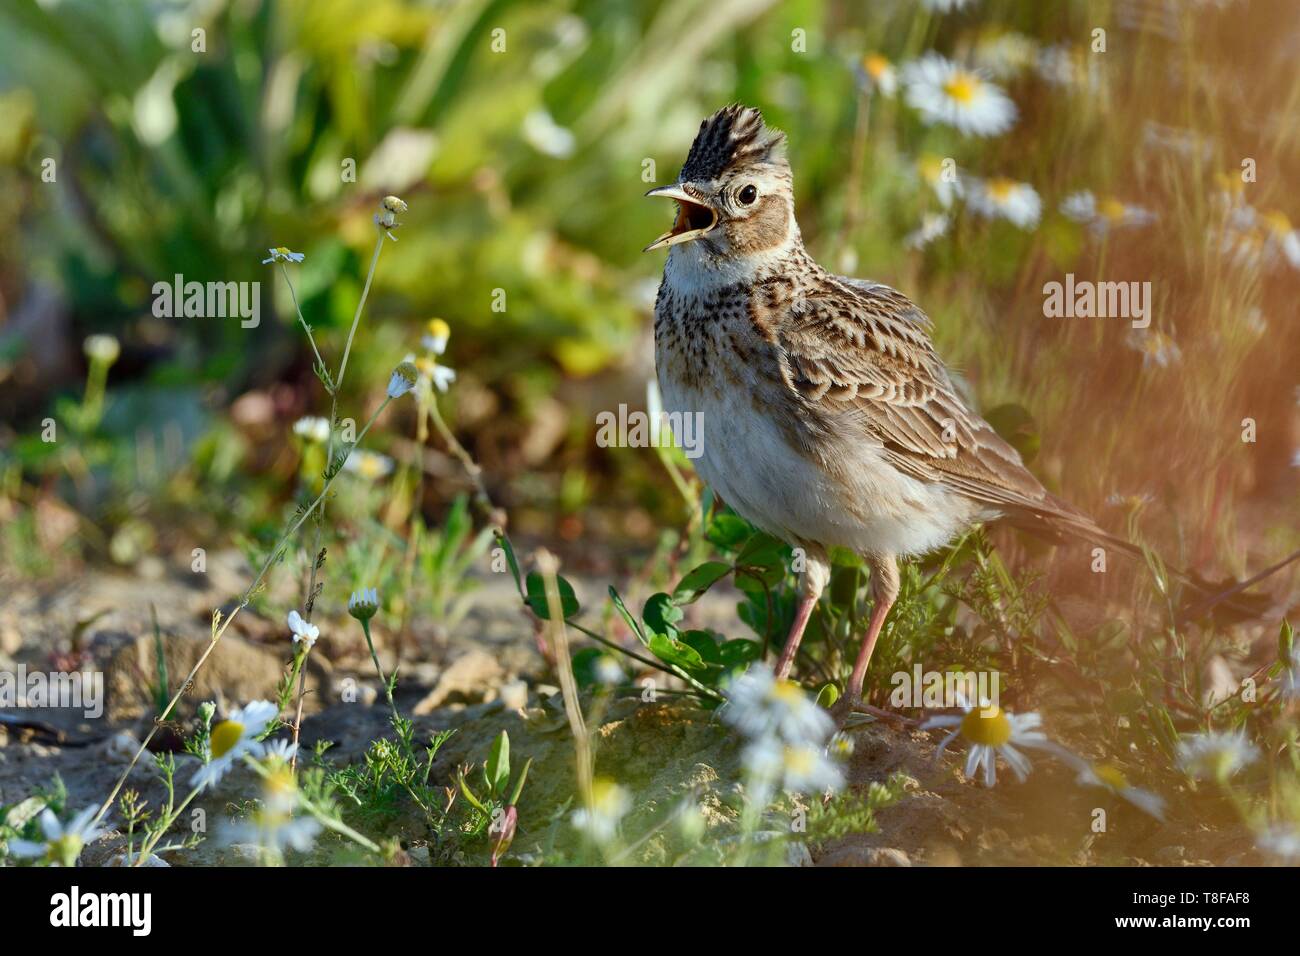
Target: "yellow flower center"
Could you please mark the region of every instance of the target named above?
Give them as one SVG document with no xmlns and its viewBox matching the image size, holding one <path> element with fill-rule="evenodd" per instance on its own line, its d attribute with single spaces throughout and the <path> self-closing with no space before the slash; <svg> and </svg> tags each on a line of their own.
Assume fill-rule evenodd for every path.
<svg viewBox="0 0 1300 956">
<path fill-rule="evenodd" d="M 451 332 L 449 324 L 444 320 L 440 318 L 432 318 L 427 324 L 428 333 L 435 338 L 445 338 L 449 337 Z"/>
<path fill-rule="evenodd" d="M 225 720 L 213 727 L 210 737 L 211 754 L 214 759 L 220 758 L 230 751 L 241 738 L 245 730 L 244 725 L 232 720 Z"/>
<path fill-rule="evenodd" d="M 952 99 L 965 105 L 970 104 L 974 99 L 979 90 L 981 83 L 980 79 L 973 74 L 960 71 L 951 76 L 945 83 L 943 87 L 945 93 Z"/>
<path fill-rule="evenodd" d="M 1110 787 L 1116 790 L 1123 790 L 1129 787 L 1128 781 L 1122 771 L 1112 764 L 1101 763 L 1093 765 L 1092 769 L 1097 778 Z"/>
<path fill-rule="evenodd" d="M 1000 203 L 1006 203 L 1011 197 L 1017 185 L 1014 181 L 1003 178 L 996 178 L 989 181 L 986 188 L 990 196 L 996 201 Z"/>
<path fill-rule="evenodd" d="M 1097 205 L 1098 214 L 1109 221 L 1114 222 L 1120 221 L 1124 218 L 1126 211 L 1125 205 L 1119 200 L 1112 198 L 1107 198 L 1100 201 Z"/>
<path fill-rule="evenodd" d="M 56 862 L 63 866 L 68 867 L 75 865 L 83 846 L 83 839 L 78 834 L 67 834 L 47 843 L 46 860 L 52 862 Z"/>
<path fill-rule="evenodd" d="M 1279 237 L 1284 236 L 1291 231 L 1291 224 L 1287 216 L 1282 211 L 1272 210 L 1262 214 L 1261 218 L 1269 230 Z"/>
<path fill-rule="evenodd" d="M 815 756 L 812 749 L 807 747 L 786 747 L 784 751 L 784 763 L 788 772 L 797 775 L 806 775 L 813 769 Z"/>
<path fill-rule="evenodd" d="M 593 808 L 596 812 L 608 814 L 617 814 L 621 809 L 623 790 L 617 783 L 607 778 L 598 778 L 592 781 L 592 802 Z"/>
<path fill-rule="evenodd" d="M 776 680 L 773 685 L 770 694 L 773 701 L 788 706 L 796 704 L 803 699 L 803 693 L 798 684 L 789 680 Z"/>
<path fill-rule="evenodd" d="M 964 716 L 961 726 L 962 735 L 971 742 L 996 747 L 1005 744 L 1012 737 L 1012 728 L 1009 720 L 1000 708 L 991 705 L 982 708 L 977 706 Z"/>
<path fill-rule="evenodd" d="M 873 80 L 877 80 L 889 70 L 890 66 L 890 62 L 884 57 L 878 54 L 872 53 L 863 58 L 863 67 L 866 72 Z"/>
<path fill-rule="evenodd" d="M 919 158 L 917 162 L 917 168 L 925 180 L 932 183 L 939 181 L 943 171 L 943 164 L 941 159 L 935 155 L 926 154 Z"/>
<path fill-rule="evenodd" d="M 384 470 L 382 460 L 376 456 L 362 456 L 358 462 L 358 471 L 363 477 L 370 478 L 378 478 L 383 476 Z"/>
</svg>

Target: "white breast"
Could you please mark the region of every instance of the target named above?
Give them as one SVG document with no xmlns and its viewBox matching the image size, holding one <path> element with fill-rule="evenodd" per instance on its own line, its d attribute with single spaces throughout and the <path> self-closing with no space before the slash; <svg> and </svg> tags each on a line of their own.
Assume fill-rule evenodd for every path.
<svg viewBox="0 0 1300 956">
<path fill-rule="evenodd" d="M 660 385 L 666 412 L 700 413 L 702 455 L 693 462 L 702 478 L 735 510 L 758 527 L 789 542 L 804 541 L 850 549 L 858 553 L 905 555 L 921 554 L 944 545 L 978 518 L 976 505 L 940 485 L 918 481 L 897 471 L 884 459 L 881 448 L 865 440 L 842 440 L 832 452 L 848 462 L 841 479 L 833 479 L 805 454 L 791 447 L 773 417 L 755 406 L 750 392 L 738 389 L 693 389 L 667 369 L 662 354 L 657 365 Z"/>
</svg>

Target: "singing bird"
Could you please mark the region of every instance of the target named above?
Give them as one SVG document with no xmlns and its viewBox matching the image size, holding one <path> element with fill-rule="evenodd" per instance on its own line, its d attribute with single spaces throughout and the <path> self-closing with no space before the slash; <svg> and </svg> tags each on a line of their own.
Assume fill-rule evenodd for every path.
<svg viewBox="0 0 1300 956">
<path fill-rule="evenodd" d="M 759 111 L 736 104 L 723 108 L 702 122 L 676 183 L 646 193 L 678 203 L 674 226 L 645 249 L 670 249 L 655 306 L 656 369 L 665 411 L 702 414 L 703 443 L 695 468 L 725 502 L 754 525 L 802 550 L 806 558 L 795 616 L 777 666 L 778 677 L 787 678 L 807 623 L 830 574 L 828 550 L 836 545 L 860 554 L 870 568 L 874 606 L 844 697 L 849 708 L 858 707 L 871 655 L 899 588 L 898 559 L 939 549 L 977 523 L 1002 517 L 1052 533 L 1135 550 L 1050 493 L 1025 467 L 1018 452 L 964 402 L 932 344 L 928 316 L 902 293 L 882 284 L 831 274 L 805 250 L 795 215 L 793 185 L 782 133 L 766 126 Z"/>
</svg>

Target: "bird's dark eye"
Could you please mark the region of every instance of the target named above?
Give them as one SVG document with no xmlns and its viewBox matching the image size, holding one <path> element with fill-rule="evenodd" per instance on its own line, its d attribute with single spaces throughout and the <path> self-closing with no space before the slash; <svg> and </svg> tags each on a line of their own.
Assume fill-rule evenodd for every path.
<svg viewBox="0 0 1300 956">
<path fill-rule="evenodd" d="M 746 205 L 750 205 L 754 203 L 757 197 L 757 190 L 754 185 L 750 184 L 743 187 L 740 191 L 738 197 L 741 204 Z"/>
</svg>

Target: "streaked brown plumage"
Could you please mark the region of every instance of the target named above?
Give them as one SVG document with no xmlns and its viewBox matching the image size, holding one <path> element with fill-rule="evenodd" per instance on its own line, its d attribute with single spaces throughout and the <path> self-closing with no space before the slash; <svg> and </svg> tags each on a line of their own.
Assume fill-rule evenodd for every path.
<svg viewBox="0 0 1300 956">
<path fill-rule="evenodd" d="M 1066 534 L 1133 551 L 1132 545 L 1103 531 L 1089 517 L 1048 493 L 1010 445 L 964 401 L 931 343 L 929 318 L 904 295 L 882 284 L 832 275 L 806 254 L 794 215 L 793 187 L 782 134 L 766 127 L 759 112 L 733 104 L 703 122 L 677 183 L 649 191 L 678 201 L 675 227 L 647 248 L 671 247 L 656 305 L 656 366 L 666 411 L 703 414 L 703 453 L 696 468 L 728 504 L 754 524 L 805 551 L 807 562 L 798 610 L 777 670 L 783 678 L 790 669 L 806 622 L 829 576 L 828 549 L 843 546 L 862 555 L 871 568 L 875 606 L 845 697 L 857 704 L 872 651 L 899 586 L 896 559 L 940 548 L 976 522 L 1001 517 L 1052 534 Z"/>
</svg>

